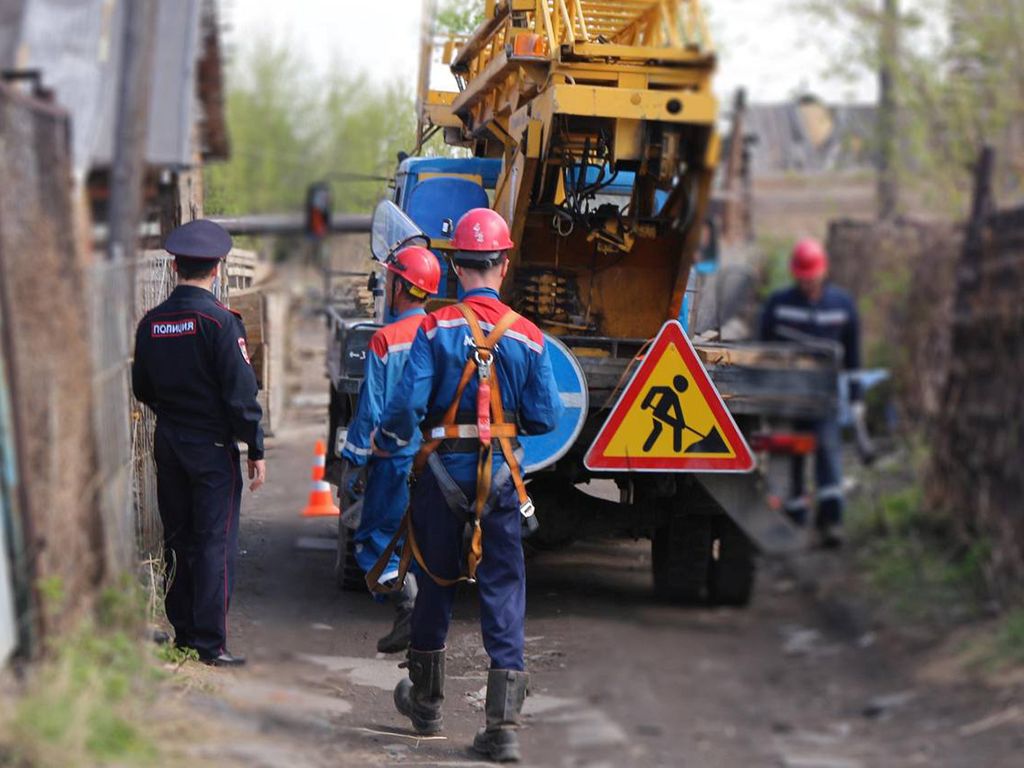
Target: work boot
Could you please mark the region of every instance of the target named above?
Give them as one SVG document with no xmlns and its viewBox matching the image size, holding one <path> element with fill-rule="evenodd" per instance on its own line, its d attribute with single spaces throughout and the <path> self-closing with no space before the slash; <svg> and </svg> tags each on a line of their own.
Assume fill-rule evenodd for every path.
<svg viewBox="0 0 1024 768">
<path fill-rule="evenodd" d="M 833 524 L 827 524 L 819 526 L 820 540 L 820 544 L 823 549 L 835 550 L 841 548 L 845 541 L 843 526 L 837 522 Z"/>
<path fill-rule="evenodd" d="M 439 733 L 442 726 L 442 714 L 441 709 L 444 698 L 445 650 L 422 652 L 410 648 L 406 662 L 402 666 L 408 668 L 409 676 L 399 682 L 394 691 L 394 702 L 398 712 L 411 719 L 414 729 L 421 734 L 426 735 Z"/>
<path fill-rule="evenodd" d="M 396 614 L 392 628 L 389 633 L 378 640 L 377 647 L 378 652 L 385 653 L 397 653 L 407 650 L 410 642 L 412 614 L 418 589 L 415 577 L 412 573 L 407 573 L 402 589 L 389 594 L 389 599 L 395 606 Z"/>
<path fill-rule="evenodd" d="M 511 762 L 519 762 L 521 758 L 518 732 L 520 725 L 520 715 L 527 691 L 528 677 L 527 672 L 508 670 L 491 670 L 488 675 L 485 709 L 487 727 L 479 730 L 474 739 L 473 749 L 493 761 L 502 763 Z"/>
</svg>

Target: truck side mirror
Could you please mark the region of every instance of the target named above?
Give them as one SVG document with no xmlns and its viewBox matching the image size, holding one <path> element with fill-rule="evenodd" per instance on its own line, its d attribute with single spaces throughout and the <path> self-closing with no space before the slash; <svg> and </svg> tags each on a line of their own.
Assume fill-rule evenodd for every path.
<svg viewBox="0 0 1024 768">
<path fill-rule="evenodd" d="M 442 221 L 441 229 L 442 235 L 447 238 L 451 238 L 454 231 L 454 222 L 451 218 L 447 218 Z"/>
</svg>

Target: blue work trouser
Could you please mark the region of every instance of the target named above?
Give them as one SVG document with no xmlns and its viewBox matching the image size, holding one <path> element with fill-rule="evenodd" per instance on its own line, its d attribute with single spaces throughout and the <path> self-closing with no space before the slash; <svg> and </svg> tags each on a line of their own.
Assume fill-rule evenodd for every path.
<svg viewBox="0 0 1024 768">
<path fill-rule="evenodd" d="M 479 598 L 483 641 L 493 669 L 524 670 L 525 566 L 521 540 L 520 504 L 513 484 L 509 481 L 499 490 L 496 502 L 482 522 L 483 556 L 476 573 Z M 417 541 L 429 570 L 441 578 L 455 578 L 465 571 L 464 522 L 449 507 L 432 472 L 428 469 L 421 474 L 412 491 L 412 521 Z M 442 587 L 425 575 L 420 578 L 412 621 L 411 648 L 420 651 L 435 651 L 445 647 L 456 591 L 456 587 Z M 474 484 L 459 483 L 469 500 L 475 497 Z"/>
<path fill-rule="evenodd" d="M 398 529 L 408 505 L 409 497 L 408 477 L 414 457 L 379 458 L 374 457 L 369 460 L 367 468 L 367 481 L 360 524 L 354 536 L 357 563 L 364 572 L 369 572 L 382 554 Z M 399 549 L 391 557 L 380 578 L 382 584 L 398 576 Z"/>
<path fill-rule="evenodd" d="M 833 418 L 817 421 L 802 421 L 795 424 L 797 430 L 815 433 L 817 443 L 814 466 L 817 507 L 816 525 L 820 527 L 833 526 L 841 523 L 843 514 L 842 464 L 842 452 L 841 431 L 838 421 Z M 805 456 L 793 456 L 791 467 L 791 494 L 785 508 L 794 521 L 801 525 L 806 524 L 808 511 L 805 496 Z"/>
<path fill-rule="evenodd" d="M 193 648 L 204 658 L 216 657 L 226 650 L 227 618 L 234 580 L 242 481 L 239 451 L 234 441 L 162 422 L 157 425 L 154 438 L 154 455 L 157 473 L 158 506 L 163 526 L 167 575 L 165 606 L 167 617 L 174 629 L 176 644 Z"/>
</svg>

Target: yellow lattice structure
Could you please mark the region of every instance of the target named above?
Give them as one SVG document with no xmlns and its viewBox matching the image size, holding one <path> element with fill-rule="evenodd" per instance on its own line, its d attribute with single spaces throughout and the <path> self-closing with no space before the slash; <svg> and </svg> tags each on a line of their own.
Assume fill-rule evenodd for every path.
<svg viewBox="0 0 1024 768">
<path fill-rule="evenodd" d="M 699 0 L 482 0 L 484 19 L 468 38 L 441 40 L 439 51 L 424 50 L 421 69 L 426 74 L 432 55 L 449 65 L 458 90 L 430 90 L 424 73 L 420 83 L 420 140 L 443 128 L 447 143 L 467 147 L 477 156 L 503 158 L 493 204 L 512 224 L 513 238 L 521 244 L 512 265 L 536 269 L 552 263 L 574 274 L 580 293 L 593 297 L 586 313 L 601 313 L 600 327 L 620 335 L 651 336 L 681 301 L 706 208 L 720 145 L 715 127 L 719 107 L 711 86 L 716 61 L 704 13 Z M 628 205 L 598 211 L 599 186 L 624 171 L 634 180 Z M 599 263 L 605 256 L 621 259 L 608 268 Z M 601 180 L 594 185 L 585 181 L 588 172 Z"/>
</svg>

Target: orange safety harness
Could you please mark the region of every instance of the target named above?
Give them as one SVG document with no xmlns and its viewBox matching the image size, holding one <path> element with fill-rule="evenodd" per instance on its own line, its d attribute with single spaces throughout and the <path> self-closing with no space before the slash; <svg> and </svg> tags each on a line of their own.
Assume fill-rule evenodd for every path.
<svg viewBox="0 0 1024 768">
<path fill-rule="evenodd" d="M 511 310 L 501 318 L 489 334 L 485 336 L 475 312 L 466 304 L 457 304 L 458 308 L 468 323 L 474 342 L 474 352 L 467 360 L 453 399 L 437 426 L 424 432 L 424 440 L 414 460 L 413 473 L 418 477 L 428 465 L 431 457 L 446 440 L 477 438 L 479 442 L 477 472 L 477 484 L 471 535 L 467 556 L 467 573 L 453 580 L 437 576 L 430 571 L 417 543 L 409 509 L 405 513 L 396 533 L 366 577 L 367 586 L 375 593 L 393 592 L 401 588 L 413 557 L 428 576 L 441 586 L 451 586 L 463 581 L 475 582 L 477 568 L 483 556 L 483 548 L 481 523 L 492 488 L 493 456 L 493 442 L 497 443 L 510 471 L 524 516 L 532 516 L 533 506 L 526 489 L 512 440 L 518 435 L 516 424 L 506 422 L 494 354 L 497 344 L 520 316 Z M 466 387 L 475 374 L 478 384 L 475 425 L 456 424 L 458 408 Z M 393 586 L 382 585 L 379 579 L 404 536 L 404 542 L 400 556 L 398 576 Z"/>
</svg>

